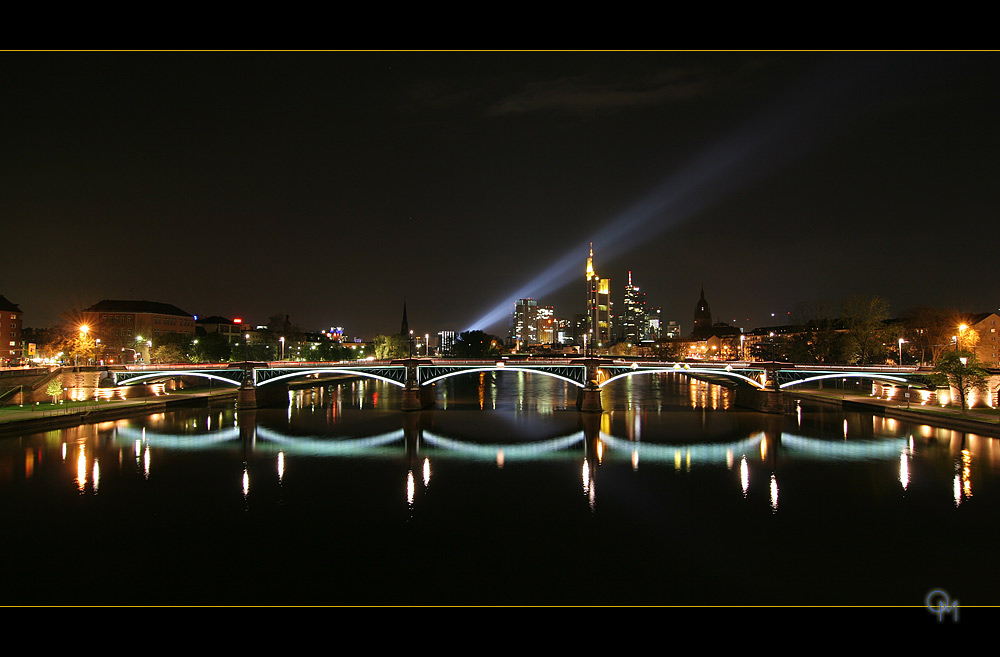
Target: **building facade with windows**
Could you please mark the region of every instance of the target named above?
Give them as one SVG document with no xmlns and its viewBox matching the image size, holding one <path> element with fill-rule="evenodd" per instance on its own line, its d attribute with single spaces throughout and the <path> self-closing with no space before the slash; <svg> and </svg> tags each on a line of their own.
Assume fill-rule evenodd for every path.
<svg viewBox="0 0 1000 657">
<path fill-rule="evenodd" d="M 115 352 L 136 347 L 139 342 L 147 343 L 161 336 L 172 333 L 194 336 L 196 331 L 195 320 L 192 315 L 170 304 L 146 301 L 122 300 L 104 300 L 84 310 L 82 314 L 82 320 L 89 328 L 89 336 L 101 340 L 104 349 Z"/>
<path fill-rule="evenodd" d="M 994 312 L 973 315 L 969 320 L 969 329 L 974 331 L 979 335 L 973 350 L 980 363 L 987 367 L 994 368 L 1000 368 L 1000 315 Z"/>
<path fill-rule="evenodd" d="M 588 324 L 586 338 L 589 348 L 598 349 L 607 349 L 611 342 L 611 319 L 610 278 L 600 278 L 595 271 L 593 263 L 593 246 L 591 242 L 586 271 L 587 283 L 587 310 Z"/>
<path fill-rule="evenodd" d="M 0 366 L 12 366 L 20 364 L 24 356 L 22 346 L 22 312 L 18 306 L 0 295 L 0 313 L 3 339 L 0 351 Z"/>
<path fill-rule="evenodd" d="M 538 343 L 538 306 L 536 300 L 530 299 L 519 299 L 515 304 L 512 319 L 512 333 L 511 337 L 514 344 L 521 347 L 526 347 Z"/>
<path fill-rule="evenodd" d="M 639 343 L 646 336 L 646 309 L 645 292 L 641 291 L 639 287 L 633 284 L 631 269 L 628 273 L 628 282 L 625 287 L 623 309 L 620 322 L 616 322 L 620 328 L 619 341 L 634 345 Z"/>
</svg>

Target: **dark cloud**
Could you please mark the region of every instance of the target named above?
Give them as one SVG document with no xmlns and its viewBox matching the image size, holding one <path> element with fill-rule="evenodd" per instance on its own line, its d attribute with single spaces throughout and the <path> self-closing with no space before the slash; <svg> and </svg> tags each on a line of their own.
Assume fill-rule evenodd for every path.
<svg viewBox="0 0 1000 657">
<path fill-rule="evenodd" d="M 487 116 L 513 115 L 544 111 L 566 112 L 576 114 L 590 114 L 688 101 L 714 89 L 714 80 L 704 78 L 699 72 L 674 70 L 665 70 L 645 79 L 595 81 L 583 76 L 529 82 L 516 92 L 499 100 L 488 109 Z"/>
</svg>

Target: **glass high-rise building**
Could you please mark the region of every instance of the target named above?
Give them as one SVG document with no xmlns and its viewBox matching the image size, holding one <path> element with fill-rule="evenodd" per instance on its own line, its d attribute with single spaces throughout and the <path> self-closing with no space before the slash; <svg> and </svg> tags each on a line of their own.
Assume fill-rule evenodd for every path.
<svg viewBox="0 0 1000 657">
<path fill-rule="evenodd" d="M 515 305 L 512 320 L 512 340 L 519 345 L 526 346 L 538 343 L 538 306 L 536 300 L 530 299 L 519 299 Z"/>
<path fill-rule="evenodd" d="M 635 345 L 643 339 L 645 331 L 645 293 L 640 291 L 640 288 L 632 284 L 632 271 L 628 272 L 628 282 L 625 288 L 623 308 L 620 323 L 616 322 L 620 327 L 619 341 Z"/>
<path fill-rule="evenodd" d="M 591 242 L 586 272 L 587 280 L 587 303 L 589 324 L 587 342 L 593 348 L 607 348 L 611 343 L 611 322 L 610 279 L 602 279 L 597 275 L 593 265 L 593 246 Z"/>
</svg>

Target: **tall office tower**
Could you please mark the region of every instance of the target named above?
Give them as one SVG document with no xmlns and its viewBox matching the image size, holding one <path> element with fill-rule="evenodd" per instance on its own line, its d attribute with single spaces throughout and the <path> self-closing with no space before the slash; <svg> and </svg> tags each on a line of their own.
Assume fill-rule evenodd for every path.
<svg viewBox="0 0 1000 657">
<path fill-rule="evenodd" d="M 453 350 L 455 339 L 455 331 L 446 330 L 437 332 L 438 340 L 438 352 L 442 354 L 450 354 Z"/>
<path fill-rule="evenodd" d="M 587 342 L 594 348 L 607 348 L 611 343 L 610 288 L 610 279 L 602 279 L 596 274 L 593 264 L 593 247 L 591 242 L 586 272 L 587 278 L 587 303 L 589 324 Z"/>
<path fill-rule="evenodd" d="M 554 310 L 553 306 L 537 307 L 537 321 L 538 341 L 543 344 L 555 344 L 558 326 L 558 321 L 554 316 Z"/>
<path fill-rule="evenodd" d="M 522 347 L 538 343 L 538 309 L 537 302 L 532 299 L 519 299 L 515 305 L 512 320 L 512 339 Z"/>
<path fill-rule="evenodd" d="M 563 318 L 556 320 L 557 324 L 556 335 L 556 342 L 560 344 L 570 344 L 575 343 L 574 334 L 575 334 L 574 321 L 572 320 Z"/>
<path fill-rule="evenodd" d="M 640 291 L 640 288 L 632 284 L 632 271 L 628 273 L 628 282 L 625 287 L 624 300 L 624 309 L 621 316 L 619 341 L 636 344 L 644 337 L 645 311 L 645 293 Z"/>
<path fill-rule="evenodd" d="M 662 308 L 658 307 L 656 308 L 651 308 L 646 315 L 644 323 L 643 340 L 659 340 L 661 337 L 661 326 Z"/>
</svg>

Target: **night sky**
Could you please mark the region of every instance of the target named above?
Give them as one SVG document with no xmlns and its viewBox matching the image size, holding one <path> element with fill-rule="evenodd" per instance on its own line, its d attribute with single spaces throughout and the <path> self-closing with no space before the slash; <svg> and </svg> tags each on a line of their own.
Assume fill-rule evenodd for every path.
<svg viewBox="0 0 1000 657">
<path fill-rule="evenodd" d="M 0 164 L 0 292 L 24 311 L 24 326 L 49 327 L 65 313 L 108 299 L 142 299 L 171 303 L 195 315 L 241 316 L 257 324 L 280 312 L 307 331 L 338 325 L 360 338 L 398 331 L 405 296 L 411 328 L 420 333 L 478 328 L 505 335 L 513 299 L 530 295 L 565 318 L 584 311 L 587 246 L 593 240 L 597 273 L 612 280 L 612 299 L 619 305 L 629 268 L 648 300 L 689 332 L 701 284 L 716 317 L 748 328 L 785 322 L 798 303 L 875 293 L 889 299 L 895 315 L 921 303 L 981 312 L 998 310 L 997 209 L 1000 205 L 1000 54 L 987 53 L 3 53 Z"/>
</svg>

